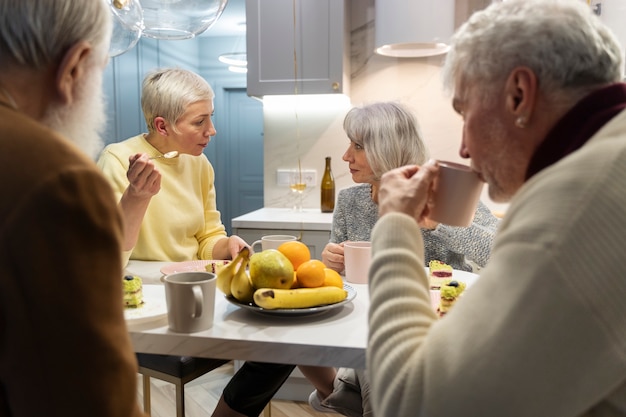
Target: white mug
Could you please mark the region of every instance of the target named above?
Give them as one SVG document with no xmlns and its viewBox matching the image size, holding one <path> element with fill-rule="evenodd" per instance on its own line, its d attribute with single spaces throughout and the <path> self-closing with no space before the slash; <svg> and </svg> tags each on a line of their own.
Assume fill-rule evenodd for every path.
<svg viewBox="0 0 626 417">
<path fill-rule="evenodd" d="M 363 241 L 357 241 L 353 242 L 344 242 L 344 260 L 345 270 L 344 272 L 346 281 L 357 284 L 366 284 L 368 281 L 368 276 L 371 259 L 371 242 Z"/>
<path fill-rule="evenodd" d="M 277 249 L 282 243 L 290 241 L 296 241 L 298 237 L 290 235 L 267 235 L 260 238 L 262 239 L 254 241 L 251 246 L 256 253 L 255 246 L 261 245 L 261 250 L 273 249 Z"/>
<path fill-rule="evenodd" d="M 193 272 L 182 272 L 166 275 L 164 280 L 168 317 L 168 324 L 171 331 L 182 333 L 191 333 L 209 329 L 213 325 L 215 304 L 216 284 L 216 275 L 209 272 L 195 271 Z"/>
</svg>

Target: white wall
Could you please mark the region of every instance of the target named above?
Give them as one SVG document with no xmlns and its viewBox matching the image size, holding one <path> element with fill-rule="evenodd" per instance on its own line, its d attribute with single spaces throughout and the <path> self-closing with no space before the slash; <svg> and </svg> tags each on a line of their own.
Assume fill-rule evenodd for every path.
<svg viewBox="0 0 626 417">
<path fill-rule="evenodd" d="M 450 98 L 444 95 L 440 74 L 444 57 L 397 59 L 372 55 L 373 36 L 372 9 L 362 9 L 352 15 L 352 51 L 350 100 L 352 105 L 385 100 L 399 100 L 413 109 L 417 116 L 427 145 L 433 158 L 462 161 L 458 154 L 463 120 L 452 110 Z M 306 106 L 307 98 L 300 96 L 298 107 L 288 106 L 280 109 L 275 106 L 264 105 L 265 163 L 264 204 L 268 207 L 290 207 L 290 191 L 286 186 L 276 186 L 276 170 L 280 168 L 295 169 L 300 157 L 302 169 L 317 169 L 319 183 L 324 165 L 324 157 L 331 156 L 337 190 L 353 185 L 347 164 L 340 159 L 348 145 L 348 139 L 342 128 L 343 117 L 351 105 L 347 103 L 333 107 L 321 105 L 311 108 Z M 320 208 L 320 190 L 318 186 L 305 190 L 304 208 Z M 493 211 L 504 211 L 507 205 L 493 203 L 487 198 L 485 186 L 484 201 Z"/>
</svg>

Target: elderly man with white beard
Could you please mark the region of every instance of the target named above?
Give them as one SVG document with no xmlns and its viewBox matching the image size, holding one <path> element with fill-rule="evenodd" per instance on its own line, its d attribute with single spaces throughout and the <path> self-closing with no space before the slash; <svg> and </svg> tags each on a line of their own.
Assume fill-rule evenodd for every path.
<svg viewBox="0 0 626 417">
<path fill-rule="evenodd" d="M 136 397 L 136 362 L 123 316 L 121 244 L 123 225 L 112 190 L 92 159 L 100 148 L 99 133 L 104 121 L 101 79 L 107 59 L 111 31 L 110 12 L 103 0 L 1 0 L 0 5 L 0 243 L 0 416 L 141 416 Z"/>
</svg>

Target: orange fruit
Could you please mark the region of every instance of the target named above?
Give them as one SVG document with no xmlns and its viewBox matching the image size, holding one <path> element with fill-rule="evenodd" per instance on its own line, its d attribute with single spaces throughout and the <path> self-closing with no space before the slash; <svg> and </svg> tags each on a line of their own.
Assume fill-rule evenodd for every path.
<svg viewBox="0 0 626 417">
<path fill-rule="evenodd" d="M 324 270 L 325 274 L 325 278 L 323 286 L 335 286 L 341 288 L 343 288 L 343 280 L 341 276 L 338 272 L 334 270 L 329 268 L 325 268 Z"/>
<path fill-rule="evenodd" d="M 295 271 L 303 263 L 310 260 L 311 256 L 309 248 L 303 242 L 299 241 L 290 241 L 282 243 L 282 244 L 276 249 L 288 258 L 292 264 Z"/>
<path fill-rule="evenodd" d="M 302 263 L 297 269 L 296 274 L 298 282 L 301 287 L 312 288 L 323 286 L 326 275 L 325 271 L 326 267 L 324 263 L 318 260 L 310 260 Z"/>
</svg>

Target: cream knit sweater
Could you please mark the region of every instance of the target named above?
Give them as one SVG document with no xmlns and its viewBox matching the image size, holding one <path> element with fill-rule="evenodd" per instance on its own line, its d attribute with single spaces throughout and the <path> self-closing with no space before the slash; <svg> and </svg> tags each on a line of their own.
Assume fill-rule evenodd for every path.
<svg viewBox="0 0 626 417">
<path fill-rule="evenodd" d="M 579 150 L 537 174 L 518 192 L 498 230 L 490 260 L 476 284 L 469 289 L 447 316 L 439 321 L 431 309 L 423 257 L 423 242 L 416 222 L 405 214 L 389 214 L 380 219 L 372 233 L 373 257 L 369 280 L 371 299 L 369 344 L 367 360 L 375 415 L 381 417 L 425 416 L 432 417 L 518 417 L 626 416 L 626 111 L 606 125 Z"/>
</svg>

